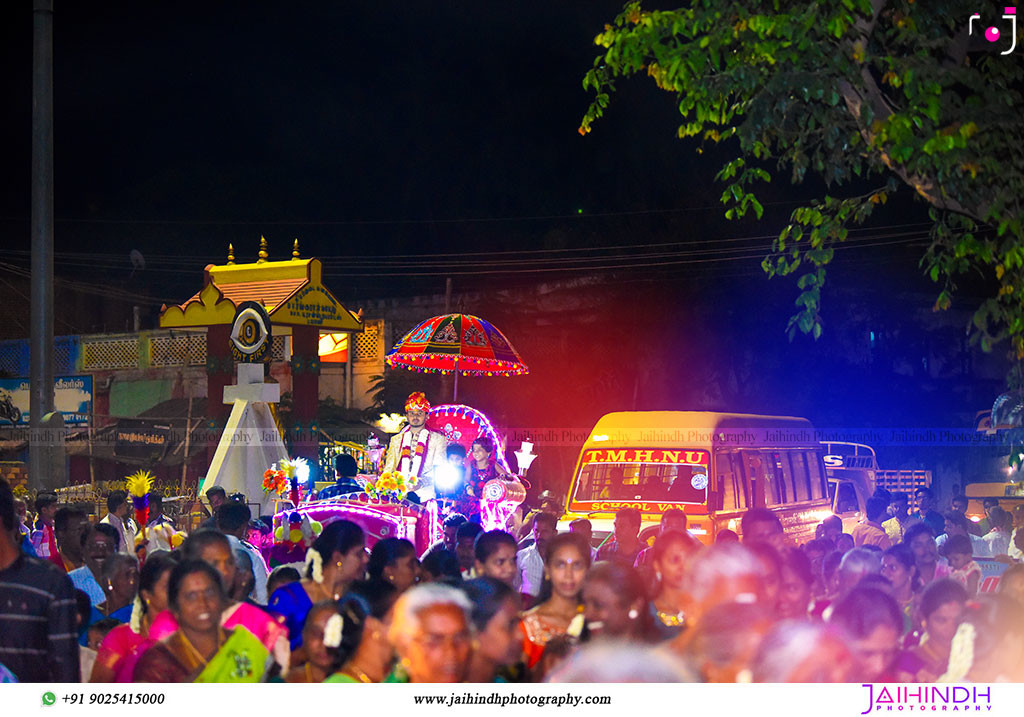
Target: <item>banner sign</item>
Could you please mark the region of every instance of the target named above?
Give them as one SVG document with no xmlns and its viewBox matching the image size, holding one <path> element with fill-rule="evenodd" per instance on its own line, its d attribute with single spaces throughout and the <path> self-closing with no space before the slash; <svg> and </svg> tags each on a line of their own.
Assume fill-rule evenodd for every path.
<svg viewBox="0 0 1024 717">
<path fill-rule="evenodd" d="M 149 461 L 155 461 L 160 460 L 168 447 L 171 429 L 171 425 L 161 425 L 138 419 L 121 419 L 117 424 L 115 431 L 115 443 L 114 452 L 117 456 Z"/>
<path fill-rule="evenodd" d="M 65 425 L 76 425 L 87 424 L 92 410 L 93 388 L 93 376 L 62 376 L 54 379 L 55 397 L 55 410 L 61 412 Z M 30 380 L 26 377 L 25 378 L 0 379 L 0 426 L 9 425 L 29 425 L 30 389 Z"/>
</svg>

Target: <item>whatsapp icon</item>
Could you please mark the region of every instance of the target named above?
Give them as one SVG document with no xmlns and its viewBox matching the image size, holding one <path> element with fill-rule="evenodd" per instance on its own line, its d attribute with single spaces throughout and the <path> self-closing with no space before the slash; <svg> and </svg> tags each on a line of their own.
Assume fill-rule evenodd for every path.
<svg viewBox="0 0 1024 717">
<path fill-rule="evenodd" d="M 56 700 L 56 696 L 51 692 L 45 692 L 42 696 L 42 704 L 46 706 L 51 706 L 55 704 Z"/>
</svg>

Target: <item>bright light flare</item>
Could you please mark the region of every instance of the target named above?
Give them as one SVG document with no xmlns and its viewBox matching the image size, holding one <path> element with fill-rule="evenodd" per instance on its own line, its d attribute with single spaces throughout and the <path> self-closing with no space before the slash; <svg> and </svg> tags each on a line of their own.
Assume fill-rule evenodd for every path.
<svg viewBox="0 0 1024 717">
<path fill-rule="evenodd" d="M 438 467 L 436 472 L 434 481 L 436 488 L 446 493 L 451 493 L 457 490 L 461 485 L 464 478 L 463 471 L 458 467 L 454 465 L 446 463 Z"/>
<path fill-rule="evenodd" d="M 381 413 L 378 422 L 378 426 L 387 433 L 394 434 L 402 430 L 402 426 L 406 419 L 404 415 L 395 413 L 387 414 Z"/>
</svg>

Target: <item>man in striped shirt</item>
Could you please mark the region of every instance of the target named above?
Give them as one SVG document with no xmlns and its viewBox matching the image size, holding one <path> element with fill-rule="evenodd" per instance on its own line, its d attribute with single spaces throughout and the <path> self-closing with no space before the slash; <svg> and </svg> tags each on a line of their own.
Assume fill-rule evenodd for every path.
<svg viewBox="0 0 1024 717">
<path fill-rule="evenodd" d="M 74 597 L 70 580 L 54 565 L 42 560 L 23 555 L 13 540 L 18 526 L 11 489 L 5 480 L 0 479 L 0 626 L 0 660 L 20 682 L 80 682 L 80 675 Z"/>
</svg>

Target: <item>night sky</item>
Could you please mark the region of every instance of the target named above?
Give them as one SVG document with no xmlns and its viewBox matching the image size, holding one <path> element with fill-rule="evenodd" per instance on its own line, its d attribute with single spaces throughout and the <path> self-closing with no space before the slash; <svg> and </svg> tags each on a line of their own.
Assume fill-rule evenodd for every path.
<svg viewBox="0 0 1024 717">
<path fill-rule="evenodd" d="M 550 249 L 757 237 L 777 229 L 798 201 L 821 189 L 772 186 L 762 198 L 770 204 L 766 223 L 725 223 L 718 197 L 723 188 L 710 180 L 726 154 L 673 139 L 678 122 L 673 99 L 644 78 L 624 84 L 609 114 L 586 139 L 575 132 L 589 99 L 580 84 L 596 53 L 592 38 L 622 7 L 618 0 L 578 3 L 380 2 L 369 4 L 322 2 L 297 7 L 255 2 L 106 3 L 98 5 L 57 0 L 55 20 L 55 130 L 58 275 L 120 283 L 130 272 L 128 252 L 138 248 L 148 261 L 143 288 L 135 275 L 131 285 L 158 300 L 186 298 L 198 284 L 203 264 L 222 260 L 231 241 L 240 261 L 254 258 L 259 235 L 267 235 L 273 256 L 284 257 L 297 236 L 304 255 L 320 255 L 344 299 L 438 289 L 445 271 L 465 272 L 466 266 L 433 266 L 424 277 L 402 276 L 415 270 L 410 264 L 382 267 L 374 258 L 388 255 Z M 12 262 L 27 266 L 30 176 L 31 2 L 7 8 L 0 32 L 3 157 L 0 228 Z M 752 239 L 749 260 L 662 267 L 618 274 L 619 279 L 670 280 L 714 273 L 763 283 L 757 254 L 766 243 Z M 456 275 L 457 290 L 533 279 L 521 272 L 504 275 Z M 912 259 L 919 252 L 897 245 L 895 253 Z M 853 267 L 871 254 L 850 254 Z M 911 222 L 903 214 L 880 223 Z"/>
</svg>

